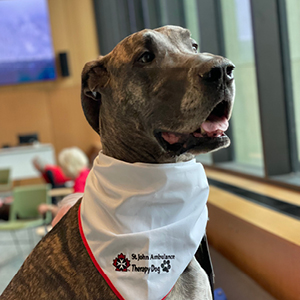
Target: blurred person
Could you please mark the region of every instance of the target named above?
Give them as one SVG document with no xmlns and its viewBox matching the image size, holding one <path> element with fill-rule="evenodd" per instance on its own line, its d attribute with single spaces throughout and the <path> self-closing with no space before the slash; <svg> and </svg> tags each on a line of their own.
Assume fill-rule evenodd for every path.
<svg viewBox="0 0 300 300">
<path fill-rule="evenodd" d="M 46 163 L 46 162 L 37 156 L 32 161 L 34 167 L 40 174 L 43 178 L 46 183 L 50 183 L 52 188 L 58 188 L 65 187 L 65 183 L 72 180 L 66 176 L 63 171 L 59 166 Z M 10 197 L 0 198 L 0 219 L 8 221 L 9 217 L 9 213 L 11 205 L 13 201 L 13 197 L 11 195 Z M 41 204 L 38 209 L 40 214 L 44 214 L 45 212 L 50 210 L 54 216 L 58 210 L 56 203 L 56 197 L 52 197 L 52 205 L 46 204 Z"/>
<path fill-rule="evenodd" d="M 45 182 L 51 184 L 52 188 L 55 188 L 64 187 L 66 182 L 70 180 L 63 172 L 61 168 L 59 166 L 45 163 L 43 160 L 38 157 L 35 157 L 32 162 L 35 168 L 42 176 Z"/>
<path fill-rule="evenodd" d="M 69 147 L 71 148 L 66 148 L 61 151 L 58 156 L 58 161 L 65 175 L 69 178 L 74 181 L 73 193 L 83 193 L 87 176 L 88 176 L 90 169 L 88 168 L 89 162 L 87 157 L 84 152 L 80 149 L 76 147 Z M 61 208 L 63 210 L 59 213 L 60 215 L 60 219 L 68 210 L 72 205 L 68 206 L 68 208 L 55 205 L 43 204 L 39 206 L 39 211 L 41 215 L 48 211 L 52 212 L 53 217 L 55 217 Z"/>
<path fill-rule="evenodd" d="M 88 176 L 90 169 L 88 168 L 89 162 L 87 157 L 84 152 L 80 149 L 76 147 L 72 147 L 70 148 L 66 148 L 61 151 L 58 157 L 59 164 L 66 175 L 74 181 L 73 192 L 76 193 L 83 193 L 87 176 Z"/>
</svg>

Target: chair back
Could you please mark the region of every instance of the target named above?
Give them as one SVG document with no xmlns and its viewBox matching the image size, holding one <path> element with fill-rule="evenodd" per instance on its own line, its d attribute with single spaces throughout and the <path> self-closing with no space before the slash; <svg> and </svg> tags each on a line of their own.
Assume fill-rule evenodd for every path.
<svg viewBox="0 0 300 300">
<path fill-rule="evenodd" d="M 0 169 L 0 191 L 9 190 L 11 188 L 12 184 L 10 176 L 10 171 L 12 171 L 8 168 L 4 168 L 6 169 Z"/>
<path fill-rule="evenodd" d="M 33 185 L 23 186 L 17 187 L 13 189 L 13 201 L 11 206 L 9 219 L 10 221 L 18 219 L 33 219 L 42 218 L 38 211 L 38 206 L 43 203 L 51 204 L 51 198 L 49 195 L 49 191 L 52 185 L 48 184 L 41 184 L 37 185 Z M 51 222 L 51 211 L 46 216 L 47 221 Z"/>
</svg>

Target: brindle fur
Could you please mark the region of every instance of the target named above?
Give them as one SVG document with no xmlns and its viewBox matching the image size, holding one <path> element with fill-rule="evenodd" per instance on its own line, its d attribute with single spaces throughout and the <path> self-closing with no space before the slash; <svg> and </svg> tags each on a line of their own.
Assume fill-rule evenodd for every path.
<svg viewBox="0 0 300 300">
<path fill-rule="evenodd" d="M 230 116 L 234 93 L 234 86 L 232 82 L 225 83 L 221 80 L 216 84 L 208 83 L 201 79 L 213 68 L 231 64 L 228 60 L 216 55 L 195 53 L 192 47 L 193 41 L 188 30 L 173 26 L 167 26 L 154 30 L 145 30 L 131 35 L 118 44 L 111 53 L 85 65 L 82 75 L 82 104 L 85 115 L 91 126 L 100 134 L 103 147 L 103 153 L 112 157 L 129 162 L 164 163 L 188 160 L 196 154 L 214 150 L 227 146 L 230 140 L 226 137 L 218 139 L 202 138 L 200 143 L 190 145 L 185 153 L 175 153 L 163 149 L 153 134 L 158 129 L 173 132 L 187 133 L 195 131 L 218 103 L 224 100 L 228 102 L 228 116 Z M 34 249 L 1 296 L 1 300 L 71 299 L 76 300 L 112 300 L 117 298 L 95 267 L 88 254 L 81 239 L 78 227 L 78 209 L 81 199 L 40 242 Z M 181 276 L 168 296 L 168 300 L 201 300 L 212 299 L 207 275 L 194 258 Z M 138 60 L 144 51 L 152 51 L 155 55 L 155 60 L 147 64 L 141 64 Z"/>
</svg>

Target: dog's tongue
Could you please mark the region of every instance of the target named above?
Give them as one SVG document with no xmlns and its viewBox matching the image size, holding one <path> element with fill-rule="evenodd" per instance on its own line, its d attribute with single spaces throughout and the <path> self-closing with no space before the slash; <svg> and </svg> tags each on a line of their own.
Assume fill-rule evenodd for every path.
<svg viewBox="0 0 300 300">
<path fill-rule="evenodd" d="M 221 137 L 226 130 L 227 130 L 229 126 L 228 120 L 225 116 L 220 117 L 214 116 L 216 115 L 210 115 L 207 120 L 201 124 L 201 133 L 199 132 L 195 132 L 194 131 L 193 136 L 197 138 L 206 136 L 211 137 Z M 183 138 L 184 135 L 177 134 L 169 132 L 162 132 L 162 136 L 164 140 L 171 144 L 179 143 Z"/>
<path fill-rule="evenodd" d="M 214 115 L 210 115 L 207 120 L 201 124 L 201 128 L 205 131 L 208 137 L 215 137 L 222 136 L 223 133 L 227 130 L 229 126 L 228 119 L 225 117 L 224 116 L 220 117 Z"/>
</svg>

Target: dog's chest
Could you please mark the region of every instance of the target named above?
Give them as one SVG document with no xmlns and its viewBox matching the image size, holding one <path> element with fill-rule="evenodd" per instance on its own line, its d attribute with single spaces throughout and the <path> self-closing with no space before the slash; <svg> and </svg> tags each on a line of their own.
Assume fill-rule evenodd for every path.
<svg viewBox="0 0 300 300">
<path fill-rule="evenodd" d="M 40 299 L 46 294 L 49 299 L 72 300 L 117 300 L 118 298 L 111 289 L 96 268 L 91 259 L 82 241 L 78 227 L 78 212 L 80 201 L 78 202 L 61 221 L 40 243 L 29 256 L 20 270 L 4 292 L 1 299 L 35 300 Z M 187 299 L 200 300 L 212 299 L 205 296 L 209 287 L 208 281 L 204 280 L 207 276 L 195 261 L 191 264 L 190 271 L 183 273 L 166 299 L 171 300 Z M 204 274 L 200 274 L 202 270 Z"/>
</svg>

